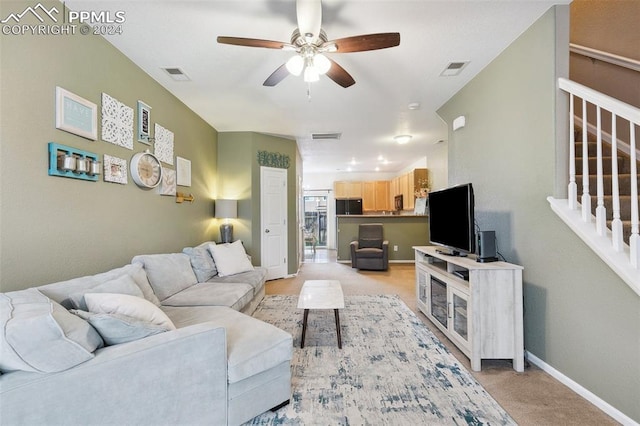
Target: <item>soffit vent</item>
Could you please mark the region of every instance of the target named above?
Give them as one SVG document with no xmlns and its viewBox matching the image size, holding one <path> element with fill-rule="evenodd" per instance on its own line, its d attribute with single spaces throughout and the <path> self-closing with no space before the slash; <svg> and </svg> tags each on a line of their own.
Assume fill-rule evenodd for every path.
<svg viewBox="0 0 640 426">
<path fill-rule="evenodd" d="M 178 81 L 190 81 L 190 79 L 180 68 L 174 67 L 164 67 L 166 68 L 162 68 L 173 80 Z"/>
<path fill-rule="evenodd" d="M 325 133 L 313 133 L 311 134 L 312 140 L 338 140 L 342 137 L 340 132 L 327 132 Z"/>
<path fill-rule="evenodd" d="M 465 62 L 452 62 L 447 65 L 447 66 L 440 75 L 443 76 L 456 76 L 460 74 L 463 69 L 467 66 L 469 62 L 467 61 Z"/>
</svg>

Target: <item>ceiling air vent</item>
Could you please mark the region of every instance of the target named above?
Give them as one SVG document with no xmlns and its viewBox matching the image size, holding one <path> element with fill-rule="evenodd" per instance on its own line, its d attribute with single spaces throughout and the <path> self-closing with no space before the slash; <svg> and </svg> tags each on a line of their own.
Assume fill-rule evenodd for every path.
<svg viewBox="0 0 640 426">
<path fill-rule="evenodd" d="M 466 61 L 468 62 L 450 62 L 443 72 L 439 75 L 444 76 L 455 76 L 461 73 L 461 72 L 466 66 L 470 62 Z"/>
<path fill-rule="evenodd" d="M 174 67 L 165 67 L 167 68 L 162 68 L 173 80 L 178 81 L 190 81 L 190 79 L 180 68 Z"/>
<path fill-rule="evenodd" d="M 325 133 L 313 133 L 311 134 L 312 138 L 312 140 L 338 140 L 342 137 L 340 132 L 327 132 Z"/>
</svg>

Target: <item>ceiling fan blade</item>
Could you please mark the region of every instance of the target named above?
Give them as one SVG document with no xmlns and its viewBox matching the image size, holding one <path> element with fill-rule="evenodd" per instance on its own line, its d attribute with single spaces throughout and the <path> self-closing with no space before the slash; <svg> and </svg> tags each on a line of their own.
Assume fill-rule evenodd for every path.
<svg viewBox="0 0 640 426">
<path fill-rule="evenodd" d="M 298 28 L 301 36 L 309 43 L 313 43 L 317 41 L 321 30 L 322 12 L 321 0 L 296 0 L 296 9 Z"/>
<path fill-rule="evenodd" d="M 283 64 L 277 69 L 264 81 L 263 86 L 272 87 L 276 85 L 289 75 L 289 72 L 286 67 L 286 64 Z"/>
<path fill-rule="evenodd" d="M 322 47 L 334 44 L 337 49 L 334 53 L 343 53 L 367 51 L 372 50 L 383 49 L 398 46 L 400 43 L 400 33 L 378 33 L 376 34 L 371 34 L 348 37 L 325 42 Z"/>
<path fill-rule="evenodd" d="M 331 66 L 329 70 L 326 74 L 327 76 L 339 85 L 345 88 L 349 87 L 355 83 L 355 81 L 351 75 L 342 67 L 334 61 L 332 59 L 328 58 L 331 63 Z"/>
<path fill-rule="evenodd" d="M 268 48 L 275 49 L 282 49 L 286 47 L 293 47 L 288 43 L 268 40 L 247 38 L 235 37 L 221 36 L 217 36 L 217 42 L 219 43 L 233 45 L 252 47 Z"/>
</svg>

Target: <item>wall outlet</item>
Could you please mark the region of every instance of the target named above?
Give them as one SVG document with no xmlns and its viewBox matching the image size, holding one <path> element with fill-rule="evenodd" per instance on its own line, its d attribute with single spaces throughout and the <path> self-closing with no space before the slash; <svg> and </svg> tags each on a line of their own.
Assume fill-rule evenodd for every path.
<svg viewBox="0 0 640 426">
<path fill-rule="evenodd" d="M 398 251 L 398 247 L 399 246 L 395 245 L 393 246 L 393 250 L 397 252 Z"/>
</svg>

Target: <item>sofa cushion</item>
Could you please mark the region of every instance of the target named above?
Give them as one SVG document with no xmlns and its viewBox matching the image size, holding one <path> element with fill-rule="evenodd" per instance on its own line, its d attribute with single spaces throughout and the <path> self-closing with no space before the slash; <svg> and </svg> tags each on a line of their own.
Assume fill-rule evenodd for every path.
<svg viewBox="0 0 640 426">
<path fill-rule="evenodd" d="M 86 311 L 87 307 L 84 298 L 84 294 L 89 292 L 92 293 L 110 293 L 127 294 L 143 298 L 144 295 L 131 276 L 126 274 L 114 279 L 106 282 L 85 291 L 70 294 L 69 299 L 71 304 L 74 308 Z"/>
<path fill-rule="evenodd" d="M 232 243 L 228 243 L 215 245 L 209 245 L 209 249 L 218 271 L 218 275 L 222 277 L 225 276 L 232 275 L 253 270 L 253 266 L 247 255 L 241 240 L 237 240 Z"/>
<path fill-rule="evenodd" d="M 131 276 L 142 292 L 145 298 L 156 305 L 159 305 L 159 301 L 150 285 L 144 270 L 142 264 L 130 264 L 106 272 L 94 275 L 81 277 L 45 285 L 38 287 L 41 292 L 48 297 L 61 304 L 68 309 L 74 308 L 69 298 L 70 294 L 81 292 L 83 293 L 106 282 L 117 278 L 125 274 Z"/>
<path fill-rule="evenodd" d="M 35 288 L 25 290 L 5 293 L 0 293 L 0 370 L 5 371 L 19 370 L 46 373 L 63 371 L 93 358 L 93 352 L 103 345 L 103 341 L 95 330 L 84 320 L 70 313 L 61 305 L 45 296 Z"/>
<path fill-rule="evenodd" d="M 187 247 L 182 250 L 184 254 L 188 255 L 194 272 L 197 278 L 198 282 L 205 282 L 218 274 L 217 268 L 210 252 L 208 249 L 209 245 L 215 245 L 214 241 L 203 243 L 195 247 Z"/>
<path fill-rule="evenodd" d="M 179 328 L 210 321 L 226 329 L 227 339 L 228 377 L 229 384 L 235 383 L 267 370 L 292 359 L 293 351 L 293 340 L 290 334 L 274 326 L 241 313 L 224 307 L 199 306 L 190 308 L 178 307 L 161 307 Z"/>
<path fill-rule="evenodd" d="M 71 310 L 70 312 L 89 322 L 99 333 L 106 345 L 115 345 L 129 342 L 171 330 L 167 325 L 158 325 L 129 316 L 118 314 L 94 313 L 81 310 Z"/>
<path fill-rule="evenodd" d="M 219 283 L 199 283 L 170 297 L 162 302 L 162 306 L 226 306 L 236 310 L 240 310 L 252 300 L 254 293 L 253 287 L 245 283 L 233 283 L 229 284 Z"/>
<path fill-rule="evenodd" d="M 153 324 L 166 327 L 171 330 L 176 329 L 171 321 L 162 310 L 148 301 L 142 298 L 123 294 L 97 293 L 86 293 L 84 296 L 89 311 L 93 313 L 100 313 L 124 315 Z"/>
<path fill-rule="evenodd" d="M 190 263 L 189 256 L 183 253 L 172 253 L 168 254 L 162 254 L 142 255 L 136 256 L 132 259 L 132 263 L 139 263 L 143 264 L 150 284 L 160 301 L 161 301 L 189 287 L 198 282 Z"/>
<path fill-rule="evenodd" d="M 384 253 L 382 249 L 370 248 L 364 248 L 366 249 L 361 249 L 357 250 L 357 257 L 362 259 L 367 258 L 382 258 L 384 254 Z"/>
<path fill-rule="evenodd" d="M 223 283 L 227 283 L 231 284 L 236 283 L 243 283 L 251 285 L 254 290 L 254 295 L 258 293 L 264 286 L 267 273 L 267 269 L 262 267 L 255 267 L 250 271 L 222 277 L 218 276 L 211 278 L 208 282 Z"/>
</svg>

